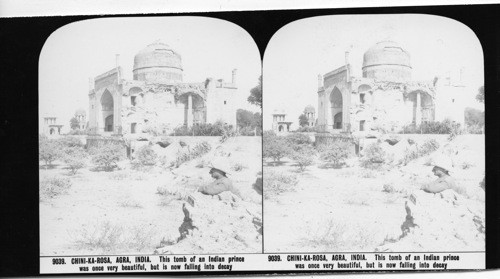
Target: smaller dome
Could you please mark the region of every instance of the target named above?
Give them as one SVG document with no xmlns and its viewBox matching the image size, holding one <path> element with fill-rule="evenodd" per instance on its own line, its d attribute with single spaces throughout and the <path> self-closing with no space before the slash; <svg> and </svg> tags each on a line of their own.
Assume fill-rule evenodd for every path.
<svg viewBox="0 0 500 279">
<path fill-rule="evenodd" d="M 80 108 L 77 110 L 76 109 L 75 115 L 81 115 L 85 116 L 86 115 L 86 111 L 84 109 Z"/>
<path fill-rule="evenodd" d="M 309 105 L 305 107 L 304 112 L 309 113 L 315 113 L 315 108 L 311 105 Z"/>
<path fill-rule="evenodd" d="M 273 114 L 278 115 L 284 115 L 286 114 L 284 109 L 275 109 L 273 112 Z"/>
</svg>

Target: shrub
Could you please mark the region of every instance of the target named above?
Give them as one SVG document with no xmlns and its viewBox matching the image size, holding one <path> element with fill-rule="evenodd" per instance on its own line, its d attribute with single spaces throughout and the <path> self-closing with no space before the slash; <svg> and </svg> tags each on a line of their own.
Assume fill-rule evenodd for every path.
<svg viewBox="0 0 500 279">
<path fill-rule="evenodd" d="M 65 136 L 57 140 L 63 148 L 72 148 L 76 147 L 83 148 L 84 146 L 84 144 L 77 138 L 69 136 Z"/>
<path fill-rule="evenodd" d="M 345 164 L 345 160 L 349 157 L 350 153 L 349 152 L 349 147 L 347 143 L 341 142 L 335 142 L 335 143 L 320 147 L 320 159 L 324 161 L 328 164 L 332 164 L 335 167 L 339 167 Z"/>
<path fill-rule="evenodd" d="M 238 172 L 243 170 L 244 169 L 248 168 L 247 166 L 241 163 L 234 163 L 231 168 L 233 171 Z"/>
<path fill-rule="evenodd" d="M 273 172 L 266 172 L 264 182 L 264 198 L 268 199 L 286 192 L 294 191 L 294 187 L 298 184 L 298 180 L 296 175 L 288 175 L 283 173 Z"/>
<path fill-rule="evenodd" d="M 106 253 L 115 252 L 119 247 L 123 245 L 123 235 L 124 229 L 120 226 L 112 223 L 106 220 L 105 222 L 97 224 L 84 226 L 81 230 L 76 233 L 76 235 L 71 235 L 71 238 L 74 239 L 76 245 L 81 249 L 88 249 Z"/>
<path fill-rule="evenodd" d="M 317 131 L 316 127 L 306 126 L 301 126 L 303 127 L 299 127 L 296 131 L 297 132 L 315 132 Z"/>
<path fill-rule="evenodd" d="M 264 137 L 263 146 L 263 157 L 266 158 L 272 158 L 274 162 L 278 162 L 284 157 L 290 154 L 291 148 L 289 147 L 289 143 L 284 137 L 276 136 L 272 136 L 270 137 Z"/>
<path fill-rule="evenodd" d="M 438 141 L 434 139 L 428 139 L 422 144 L 421 148 L 417 149 L 419 150 L 419 154 L 420 156 L 424 156 L 429 154 L 435 151 L 439 148 L 440 145 Z"/>
<path fill-rule="evenodd" d="M 379 244 L 373 232 L 376 228 L 366 224 L 356 223 L 351 220 L 346 220 L 330 219 L 322 222 L 321 225 L 317 229 L 309 231 L 306 236 L 299 241 L 299 244 L 303 247 L 308 247 L 308 250 L 317 251 L 358 251 L 372 249 Z"/>
<path fill-rule="evenodd" d="M 122 156 L 123 148 L 121 144 L 109 142 L 98 147 L 94 149 L 94 154 L 92 157 L 92 161 L 98 168 L 102 168 L 106 171 L 112 171 L 116 167 Z"/>
<path fill-rule="evenodd" d="M 258 132 L 260 132 L 258 128 L 257 129 L 253 127 L 247 126 L 248 127 L 244 127 L 239 130 L 240 135 L 245 136 L 252 136 L 261 134 Z"/>
<path fill-rule="evenodd" d="M 287 135 L 286 138 L 291 144 L 295 146 L 300 145 L 311 145 L 312 143 L 311 138 L 310 140 L 309 136 L 299 133 L 294 133 Z"/>
<path fill-rule="evenodd" d="M 221 121 L 218 121 L 212 124 L 208 123 L 202 124 L 198 124 L 191 127 L 183 126 L 175 128 L 173 132 L 169 135 L 174 136 L 223 136 L 229 134 L 234 134 L 236 133 L 234 129 L 231 125 L 227 125 Z"/>
<path fill-rule="evenodd" d="M 207 153 L 211 150 L 211 146 L 208 142 L 204 141 L 196 144 L 193 149 L 188 148 L 188 152 L 182 152 L 182 151 L 178 153 L 177 154 L 174 165 L 176 168 L 183 164 L 184 163 L 190 161 L 194 159 L 202 156 Z"/>
<path fill-rule="evenodd" d="M 60 158 L 61 158 L 62 154 L 60 145 L 57 141 L 53 140 L 45 140 L 41 139 L 39 145 L 39 159 L 45 162 L 45 166 L 52 165 L 52 162 Z"/>
<path fill-rule="evenodd" d="M 363 157 L 361 161 L 361 166 L 365 167 L 366 168 L 375 168 L 379 166 L 383 163 L 385 162 L 385 156 L 386 156 L 385 152 L 381 146 L 377 143 L 372 143 L 365 148 L 364 151 Z"/>
<path fill-rule="evenodd" d="M 148 145 L 144 145 L 137 150 L 136 155 L 136 159 L 139 164 L 143 166 L 152 166 L 156 164 L 157 157 L 158 157 L 154 150 Z"/>
<path fill-rule="evenodd" d="M 197 143 L 194 147 L 190 152 L 192 158 L 195 158 L 200 157 L 207 153 L 211 150 L 211 146 L 208 142 L 204 141 L 200 143 Z"/>
<path fill-rule="evenodd" d="M 66 178 L 51 177 L 40 180 L 39 197 L 40 201 L 45 201 L 53 198 L 66 192 L 72 185 L 70 180 Z"/>
<path fill-rule="evenodd" d="M 440 147 L 439 142 L 436 141 L 438 140 L 432 139 L 427 139 L 420 147 L 417 143 L 414 149 L 407 150 L 403 158 L 403 162 L 405 166 L 407 164 L 411 161 L 427 155 L 435 151 Z"/>
<path fill-rule="evenodd" d="M 444 121 L 425 122 L 419 125 L 411 124 L 403 127 L 402 132 L 406 134 L 449 134 L 453 133 L 458 134 L 460 133 L 460 124 L 452 121 L 448 119 L 442 120 Z"/>
<path fill-rule="evenodd" d="M 292 152 L 291 158 L 296 162 L 299 167 L 299 171 L 303 171 L 314 162 L 315 150 L 309 145 L 300 145 L 297 149 Z"/>
<path fill-rule="evenodd" d="M 75 175 L 79 169 L 83 168 L 86 164 L 87 154 L 84 149 L 80 147 L 75 146 L 73 147 L 68 147 L 64 149 L 63 162 L 70 168 L 71 172 L 71 174 Z"/>
<path fill-rule="evenodd" d="M 471 124 L 473 125 L 468 125 L 466 129 L 469 134 L 483 134 L 483 130 L 484 126 L 476 124 Z"/>
</svg>

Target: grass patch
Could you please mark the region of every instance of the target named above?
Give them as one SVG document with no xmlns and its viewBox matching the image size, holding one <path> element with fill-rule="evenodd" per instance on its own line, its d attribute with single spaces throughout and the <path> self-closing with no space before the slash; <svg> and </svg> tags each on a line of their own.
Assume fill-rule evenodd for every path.
<svg viewBox="0 0 500 279">
<path fill-rule="evenodd" d="M 74 240 L 74 244 L 78 249 L 91 252 L 97 254 L 107 254 L 121 252 L 136 253 L 134 252 L 150 251 L 154 250 L 154 229 L 142 226 L 125 227 L 109 222 L 111 221 L 98 222 L 100 223 L 88 224 L 81 229 L 70 233 L 70 237 Z"/>
<path fill-rule="evenodd" d="M 298 184 L 298 179 L 296 175 L 280 173 L 278 172 L 271 171 L 264 173 L 264 198 L 269 199 L 278 195 L 288 192 L 295 191 L 294 187 Z"/>
<path fill-rule="evenodd" d="M 70 189 L 72 184 L 70 180 L 67 178 L 51 177 L 41 179 L 39 187 L 39 197 L 40 201 L 47 201 L 55 197 L 66 193 Z"/>
<path fill-rule="evenodd" d="M 302 240 L 303 247 L 309 247 L 314 251 L 364 251 L 371 250 L 371 247 L 375 247 L 377 243 L 371 230 L 367 229 L 362 225 L 349 222 L 330 219 L 315 231 L 310 231 Z"/>
<path fill-rule="evenodd" d="M 143 206 L 138 202 L 133 200 L 127 199 L 129 200 L 122 201 L 120 204 L 121 207 L 132 208 L 143 208 Z"/>
</svg>

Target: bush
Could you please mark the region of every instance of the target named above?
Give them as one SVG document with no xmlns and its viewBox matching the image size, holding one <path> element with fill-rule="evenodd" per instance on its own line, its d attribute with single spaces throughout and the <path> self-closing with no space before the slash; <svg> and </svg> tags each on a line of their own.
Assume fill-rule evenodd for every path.
<svg viewBox="0 0 500 279">
<path fill-rule="evenodd" d="M 190 161 L 194 159 L 202 156 L 207 153 L 211 150 L 211 146 L 208 142 L 204 141 L 203 142 L 196 144 L 193 149 L 188 148 L 188 152 L 181 152 L 177 153 L 176 159 L 175 162 L 175 167 L 177 168 L 182 164 L 185 162 Z"/>
<path fill-rule="evenodd" d="M 350 153 L 349 152 L 349 147 L 347 143 L 340 142 L 336 142 L 336 143 L 331 144 L 320 148 L 320 159 L 324 161 L 328 164 L 332 164 L 335 167 L 339 167 L 345 164 L 345 160 L 349 157 Z"/>
<path fill-rule="evenodd" d="M 420 147 L 417 143 L 414 149 L 407 150 L 403 159 L 403 161 L 404 165 L 408 164 L 411 161 L 427 155 L 437 150 L 440 146 L 436 139 L 427 139 Z"/>
<path fill-rule="evenodd" d="M 309 166 L 314 162 L 315 150 L 309 145 L 300 145 L 297 149 L 292 152 L 291 158 L 296 162 L 299 167 L 299 169 L 301 172 L 305 170 L 307 166 Z"/>
<path fill-rule="evenodd" d="M 204 141 L 203 142 L 196 144 L 192 150 L 190 152 L 192 158 L 195 158 L 200 157 L 207 153 L 211 150 L 211 146 L 208 142 Z"/>
<path fill-rule="evenodd" d="M 239 162 L 235 163 L 231 166 L 231 169 L 236 172 L 243 171 L 241 170 L 246 169 L 249 168 L 245 165 L 241 163 L 237 163 Z"/>
<path fill-rule="evenodd" d="M 138 164 L 142 166 L 152 166 L 156 164 L 157 157 L 158 157 L 154 150 L 148 145 L 144 145 L 138 149 L 135 155 L 136 155 L 136 159 Z"/>
<path fill-rule="evenodd" d="M 312 143 L 311 138 L 310 140 L 309 136 L 299 133 L 293 133 L 288 135 L 287 134 L 286 138 L 293 146 L 302 145 L 311 145 Z"/>
<path fill-rule="evenodd" d="M 440 144 L 439 143 L 436 139 L 428 139 L 422 144 L 421 148 L 417 149 L 419 150 L 419 154 L 420 156 L 424 156 L 429 154 L 435 151 L 439 148 Z"/>
<path fill-rule="evenodd" d="M 72 148 L 76 147 L 83 148 L 84 146 L 84 144 L 77 138 L 69 136 L 65 136 L 57 140 L 63 148 Z"/>
<path fill-rule="evenodd" d="M 470 125 L 466 128 L 468 133 L 471 134 L 483 134 L 483 130 L 484 126 L 475 124 L 471 125 Z"/>
<path fill-rule="evenodd" d="M 121 144 L 115 143 L 110 142 L 102 145 L 96 148 L 93 153 L 92 161 L 98 168 L 102 168 L 106 171 L 112 171 L 116 167 L 122 156 L 123 148 L 124 148 Z"/>
<path fill-rule="evenodd" d="M 303 127 L 299 127 L 296 131 L 297 132 L 315 132 L 317 131 L 316 127 L 306 126 L 301 126 Z"/>
<path fill-rule="evenodd" d="M 248 126 L 246 127 L 244 127 L 239 130 L 240 135 L 245 136 L 249 136 L 260 135 L 258 127 L 257 129 L 256 129 L 252 127 Z"/>
<path fill-rule="evenodd" d="M 234 128 L 230 125 L 225 125 L 222 121 L 218 121 L 212 124 L 208 123 L 202 124 L 198 124 L 191 127 L 184 126 L 178 127 L 174 129 L 173 133 L 169 134 L 172 136 L 223 136 L 226 134 L 234 134 L 235 132 Z"/>
<path fill-rule="evenodd" d="M 71 172 L 71 174 L 75 175 L 79 169 L 83 168 L 86 164 L 87 154 L 83 148 L 79 147 L 68 147 L 64 149 L 63 162 L 70 168 Z"/>
<path fill-rule="evenodd" d="M 298 182 L 297 176 L 293 175 L 288 175 L 283 173 L 271 172 L 266 172 L 264 182 L 264 196 L 267 200 L 277 195 L 287 192 L 293 191 Z"/>
<path fill-rule="evenodd" d="M 274 162 L 278 162 L 284 157 L 290 154 L 291 149 L 290 151 L 289 142 L 283 137 L 278 136 L 274 136 L 266 137 L 265 135 L 263 142 L 263 157 L 266 158 L 272 158 Z"/>
<path fill-rule="evenodd" d="M 62 154 L 61 149 L 59 142 L 58 142 L 54 140 L 45 139 L 41 139 L 39 142 L 39 160 L 40 160 L 44 161 L 45 165 L 45 166 L 52 165 L 52 162 L 60 158 L 61 158 Z"/>
<path fill-rule="evenodd" d="M 385 158 L 386 156 L 385 152 L 381 146 L 377 143 L 372 143 L 365 148 L 363 157 L 361 161 L 361 166 L 365 167 L 366 168 L 375 168 L 379 166 L 383 163 L 385 162 Z"/>
<path fill-rule="evenodd" d="M 460 124 L 452 121 L 448 119 L 444 119 L 446 120 L 440 122 L 438 121 L 430 122 L 426 122 L 419 125 L 411 124 L 403 127 L 402 133 L 407 134 L 449 134 L 453 133 L 457 134 L 460 130 Z"/>
<path fill-rule="evenodd" d="M 40 182 L 39 197 L 40 201 L 45 201 L 53 198 L 64 193 L 71 187 L 71 183 L 69 179 L 66 178 L 50 177 L 41 180 Z"/>
</svg>

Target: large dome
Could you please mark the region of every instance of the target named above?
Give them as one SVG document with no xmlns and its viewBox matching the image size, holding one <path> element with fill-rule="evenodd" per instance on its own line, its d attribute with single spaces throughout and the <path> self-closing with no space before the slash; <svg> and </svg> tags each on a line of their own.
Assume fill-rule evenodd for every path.
<svg viewBox="0 0 500 279">
<path fill-rule="evenodd" d="M 134 80 L 138 80 L 162 83 L 174 83 L 182 81 L 182 65 L 181 56 L 168 45 L 159 41 L 156 41 L 145 48 L 135 55 L 134 60 L 134 65 L 133 70 Z"/>
<path fill-rule="evenodd" d="M 363 58 L 363 77 L 389 81 L 407 81 L 411 79 L 411 73 L 410 54 L 406 51 L 398 44 L 392 41 L 383 41 L 376 44 L 366 51 Z"/>
</svg>

